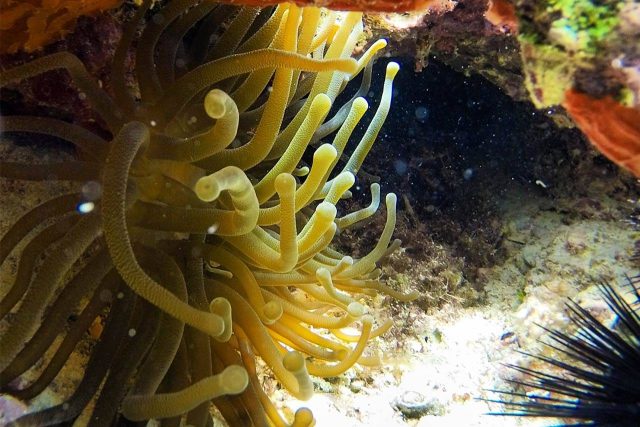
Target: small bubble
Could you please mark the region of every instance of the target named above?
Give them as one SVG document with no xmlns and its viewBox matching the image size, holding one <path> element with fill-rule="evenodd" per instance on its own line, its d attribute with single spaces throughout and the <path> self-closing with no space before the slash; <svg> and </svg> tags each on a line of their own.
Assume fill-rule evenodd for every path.
<svg viewBox="0 0 640 427">
<path fill-rule="evenodd" d="M 156 13 L 158 14 L 153 15 L 152 20 L 153 23 L 158 25 L 162 24 L 165 20 L 164 16 L 160 13 Z"/>
<path fill-rule="evenodd" d="M 89 213 L 94 210 L 95 206 L 96 205 L 92 202 L 83 202 L 85 203 L 80 203 L 77 207 L 77 211 L 82 214 L 86 214 Z"/>
<path fill-rule="evenodd" d="M 207 229 L 207 233 L 209 234 L 213 234 L 217 231 L 218 227 L 218 224 L 213 224 Z"/>
<path fill-rule="evenodd" d="M 375 96 L 375 92 L 373 91 L 369 91 L 368 94 L 369 97 L 373 97 Z"/>
<path fill-rule="evenodd" d="M 69 403 L 65 402 L 62 405 L 62 409 L 65 410 L 65 411 L 69 409 L 70 405 Z"/>
<path fill-rule="evenodd" d="M 158 124 L 157 123 L 155 120 L 151 120 L 150 123 L 151 126 L 154 127 Z"/>
<path fill-rule="evenodd" d="M 136 330 L 132 328 L 133 329 L 129 329 L 128 333 L 129 337 L 133 337 L 135 336 L 137 332 Z"/>
<path fill-rule="evenodd" d="M 99 297 L 102 302 L 108 302 L 112 301 L 113 295 L 111 291 L 107 289 L 100 291 Z"/>
<path fill-rule="evenodd" d="M 417 120 L 421 122 L 425 122 L 428 119 L 429 115 L 429 111 L 426 107 L 422 106 L 420 106 L 416 108 L 415 112 L 415 116 Z"/>
<path fill-rule="evenodd" d="M 120 292 L 117 295 L 117 299 L 123 299 L 124 297 L 124 293 Z"/>
<path fill-rule="evenodd" d="M 84 198 L 89 201 L 94 201 L 100 198 L 102 189 L 100 183 L 95 181 L 87 181 L 82 187 L 81 191 Z"/>
<path fill-rule="evenodd" d="M 398 175 L 403 175 L 407 172 L 408 168 L 407 164 L 404 160 L 398 159 L 393 162 L 394 169 Z"/>
<path fill-rule="evenodd" d="M 463 172 L 463 178 L 466 180 L 468 180 L 472 178 L 474 174 L 474 173 L 473 169 L 469 168 Z"/>
<path fill-rule="evenodd" d="M 85 100 L 87 97 L 85 93 L 81 92 L 78 94 L 78 98 L 81 100 Z"/>
</svg>

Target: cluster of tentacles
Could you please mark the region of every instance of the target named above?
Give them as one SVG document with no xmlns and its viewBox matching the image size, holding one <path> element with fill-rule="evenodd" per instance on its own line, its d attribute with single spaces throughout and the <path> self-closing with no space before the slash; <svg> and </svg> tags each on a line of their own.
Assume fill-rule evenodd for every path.
<svg viewBox="0 0 640 427">
<path fill-rule="evenodd" d="M 568 305 L 572 323 L 577 329 L 576 335 L 547 329 L 549 341 L 545 344 L 558 352 L 562 359 L 539 355 L 529 355 L 543 362 L 544 371 L 513 365 L 508 365 L 524 378 L 510 381 L 522 391 L 511 392 L 501 391 L 506 400 L 493 400 L 506 405 L 506 411 L 494 415 L 505 415 L 568 418 L 567 426 L 636 426 L 640 424 L 640 315 L 638 311 L 640 304 L 640 280 L 636 278 L 627 278 L 626 289 L 617 292 L 612 285 L 606 283 L 599 286 L 602 297 L 615 317 L 614 326 L 607 325 L 595 318 L 589 311 L 572 301 Z"/>
<path fill-rule="evenodd" d="M 163 425 L 210 425 L 211 401 L 230 425 L 311 425 L 314 417 L 307 409 L 298 409 L 294 420 L 286 420 L 275 408 L 256 376 L 256 356 L 263 359 L 281 385 L 298 399 L 309 399 L 313 392 L 311 376 L 328 377 L 340 375 L 355 364 L 377 365 L 378 356 L 364 352 L 368 342 L 388 329 L 391 321 L 376 322 L 366 306 L 367 295 L 386 294 L 405 301 L 416 297 L 416 293 L 402 294 L 383 285 L 376 263 L 400 244 L 390 241 L 395 224 L 395 194 L 385 196 L 387 220 L 377 245 L 368 254 L 356 260 L 329 247 L 336 233 L 373 215 L 379 208 L 380 187 L 373 184 L 371 205 L 337 218 L 336 205 L 348 192 L 388 113 L 397 64 L 389 62 L 380 103 L 363 137 L 353 144 L 350 157 L 342 152 L 368 106 L 362 95 L 369 92 L 372 58 L 386 43 L 378 40 L 356 60 L 351 55 L 363 32 L 361 15 L 284 5 L 269 9 L 222 7 L 207 1 L 173 0 L 152 15 L 148 0 L 126 26 L 112 64 L 112 94 L 103 91 L 78 58 L 66 52 L 52 54 L 1 73 L 0 87 L 56 69 L 65 69 L 112 134 L 110 141 L 77 125 L 45 117 L 3 116 L 4 131 L 52 135 L 76 146 L 79 160 L 50 164 L 0 163 L 0 175 L 6 179 L 75 181 L 88 190 L 53 198 L 21 216 L 0 241 L 0 262 L 15 252 L 20 257 L 15 277 L 3 278 L 0 307 L 0 388 L 22 399 L 33 399 L 50 385 L 97 317 L 106 319 L 75 391 L 57 406 L 26 414 L 10 423 L 15 426 L 60 424 L 88 415 L 90 426 L 110 425 L 120 418 L 136 422 L 159 419 Z M 340 108 L 331 108 L 336 97 L 360 74 L 360 90 Z M 134 51 L 134 86 L 126 68 Z M 24 376 L 41 364 L 31 382 Z M 304 165 L 304 152 L 313 161 Z"/>
</svg>

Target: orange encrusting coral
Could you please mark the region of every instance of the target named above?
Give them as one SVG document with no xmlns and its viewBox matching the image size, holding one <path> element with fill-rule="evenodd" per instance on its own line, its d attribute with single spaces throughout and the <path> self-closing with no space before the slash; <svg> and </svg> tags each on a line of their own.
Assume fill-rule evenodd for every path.
<svg viewBox="0 0 640 427">
<path fill-rule="evenodd" d="M 74 1 L 56 0 L 0 0 L 0 54 L 15 53 L 21 50 L 31 52 L 59 39 L 72 30 L 78 17 L 92 14 L 118 6 L 122 0 L 78 0 Z"/>
<path fill-rule="evenodd" d="M 291 2 L 301 6 L 308 6 L 313 5 L 339 11 L 385 12 L 403 12 L 425 10 L 431 6 L 439 3 L 439 0 L 294 0 Z M 265 6 L 274 5 L 283 2 L 280 0 L 221 0 L 225 3 L 254 6 Z"/>
<path fill-rule="evenodd" d="M 640 177 L 640 110 L 623 106 L 610 97 L 597 99 L 571 89 L 565 93 L 565 100 L 562 104 L 580 129 L 597 149 L 613 162 L 633 173 L 636 177 Z"/>
</svg>

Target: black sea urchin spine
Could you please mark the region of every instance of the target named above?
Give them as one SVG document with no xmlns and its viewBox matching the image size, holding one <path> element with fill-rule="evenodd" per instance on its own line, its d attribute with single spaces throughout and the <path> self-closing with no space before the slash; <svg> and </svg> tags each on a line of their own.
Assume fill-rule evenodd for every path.
<svg viewBox="0 0 640 427">
<path fill-rule="evenodd" d="M 563 425 L 606 426 L 640 426 L 640 317 L 635 303 L 630 303 L 609 284 L 605 283 L 598 287 L 605 302 L 616 317 L 615 325 L 610 328 L 598 320 L 584 308 L 572 301 L 567 304 L 571 321 L 579 330 L 573 335 L 545 328 L 551 341 L 544 343 L 563 355 L 563 361 L 544 356 L 528 355 L 544 362 L 554 374 L 509 364 L 509 367 L 524 375 L 523 380 L 509 380 L 512 384 L 534 392 L 498 392 L 504 396 L 511 396 L 510 400 L 491 400 L 505 405 L 505 411 L 494 415 L 553 417 L 567 419 Z M 640 294 L 637 280 L 627 278 L 627 283 L 636 303 Z"/>
</svg>

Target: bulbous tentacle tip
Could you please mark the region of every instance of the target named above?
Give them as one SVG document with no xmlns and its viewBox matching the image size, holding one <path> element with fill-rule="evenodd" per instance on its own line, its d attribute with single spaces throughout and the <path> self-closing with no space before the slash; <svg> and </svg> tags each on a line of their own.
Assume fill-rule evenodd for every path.
<svg viewBox="0 0 640 427">
<path fill-rule="evenodd" d="M 295 191 L 296 183 L 295 178 L 289 173 L 280 173 L 276 178 L 274 182 L 274 186 L 276 191 L 282 196 L 289 195 Z"/>
<path fill-rule="evenodd" d="M 216 200 L 219 196 L 220 192 L 219 187 L 216 182 L 215 177 L 211 176 L 207 176 L 202 178 L 197 181 L 194 189 L 196 194 L 198 198 L 204 201 L 209 202 Z"/>
<path fill-rule="evenodd" d="M 315 151 L 313 157 L 315 162 L 316 160 L 320 158 L 329 158 L 332 160 L 336 158 L 337 156 L 337 151 L 333 145 L 329 144 L 323 144 Z"/>
<path fill-rule="evenodd" d="M 217 119 L 223 117 L 226 113 L 226 104 L 230 98 L 225 92 L 219 89 L 214 89 L 208 92 L 204 100 L 204 105 L 205 111 L 210 118 Z"/>
<path fill-rule="evenodd" d="M 355 318 L 359 318 L 363 316 L 365 312 L 365 310 L 364 306 L 360 303 L 354 301 L 350 303 L 347 307 L 347 311 L 349 315 Z"/>
<path fill-rule="evenodd" d="M 365 111 L 368 109 L 369 105 L 366 99 L 362 97 L 359 97 L 355 99 L 353 103 L 353 107 L 359 110 Z"/>
<path fill-rule="evenodd" d="M 331 99 L 328 95 L 324 93 L 319 93 L 321 94 L 316 95 L 312 101 L 309 114 L 313 116 L 316 115 L 322 115 L 326 114 L 330 110 L 332 103 Z"/>
<path fill-rule="evenodd" d="M 396 75 L 400 69 L 400 67 L 398 63 L 394 62 L 390 62 L 387 64 L 386 73 L 386 78 L 389 79 L 393 79 Z"/>
<path fill-rule="evenodd" d="M 229 395 L 240 394 L 245 390 L 249 382 L 249 377 L 245 368 L 238 365 L 231 365 L 226 368 L 219 374 L 221 377 L 221 382 L 225 389 L 225 394 Z"/>
<path fill-rule="evenodd" d="M 226 298 L 219 297 L 212 300 L 209 307 L 210 312 L 218 316 L 222 319 L 223 325 L 223 332 L 214 338 L 220 342 L 225 342 L 229 340 L 232 334 L 232 311 L 231 306 L 229 302 Z"/>
<path fill-rule="evenodd" d="M 337 210 L 336 206 L 332 203 L 324 201 L 320 203 L 316 208 L 316 214 L 322 219 L 326 219 L 328 220 L 335 217 Z"/>
<path fill-rule="evenodd" d="M 315 425 L 315 420 L 312 412 L 309 408 L 301 407 L 295 412 L 292 427 L 309 427 Z"/>
<path fill-rule="evenodd" d="M 284 311 L 282 306 L 279 302 L 275 301 L 269 301 L 264 305 L 263 310 L 263 316 L 265 324 L 269 325 L 273 324 L 281 318 Z"/>
</svg>

